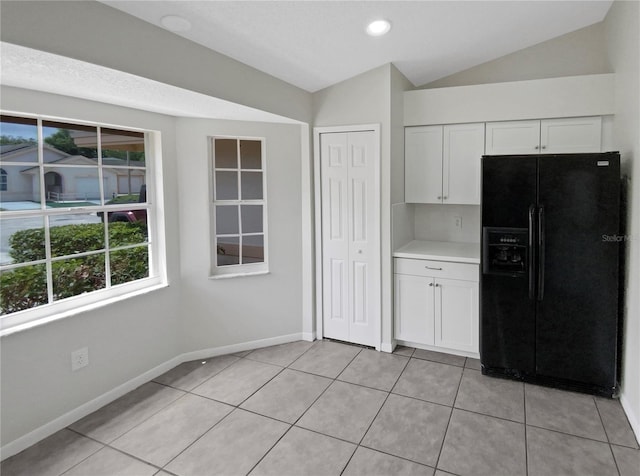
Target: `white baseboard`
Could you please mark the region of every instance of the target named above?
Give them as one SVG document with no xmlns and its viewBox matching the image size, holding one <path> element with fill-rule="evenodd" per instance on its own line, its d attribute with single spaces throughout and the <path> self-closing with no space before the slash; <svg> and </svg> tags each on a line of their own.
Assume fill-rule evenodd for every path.
<svg viewBox="0 0 640 476">
<path fill-rule="evenodd" d="M 292 342 L 299 340 L 313 340 L 311 334 L 305 333 L 292 334 L 242 343 L 200 350 L 181 354 L 159 365 L 64 414 L 7 444 L 0 448 L 0 461 L 16 454 L 26 449 L 58 431 L 63 429 L 82 418 L 90 414 L 129 392 L 170 370 L 183 362 L 211 357 Z"/>
<path fill-rule="evenodd" d="M 187 353 L 180 355 L 181 363 L 189 361 L 222 355 L 250 350 L 276 345 L 302 340 L 304 337 L 303 333 L 297 333 L 252 341 L 242 343 L 204 349 Z"/>
<path fill-rule="evenodd" d="M 134 378 L 74 409 L 7 444 L 0 448 L 0 460 L 3 460 L 13 455 L 18 453 L 60 430 L 62 430 L 76 421 L 90 414 L 120 397 L 164 373 L 183 362 L 180 355 Z"/>
<path fill-rule="evenodd" d="M 630 403 L 623 392 L 620 396 L 620 402 L 635 435 L 636 440 L 640 442 L 640 422 L 639 415 L 636 414 L 635 410 Z"/>
<path fill-rule="evenodd" d="M 302 340 L 312 342 L 316 340 L 316 333 L 314 332 L 303 332 L 302 335 Z"/>
</svg>

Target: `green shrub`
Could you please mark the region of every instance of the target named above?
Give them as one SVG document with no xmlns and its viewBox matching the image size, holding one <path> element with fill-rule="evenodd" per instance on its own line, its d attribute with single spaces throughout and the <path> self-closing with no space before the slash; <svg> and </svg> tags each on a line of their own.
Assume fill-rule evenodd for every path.
<svg viewBox="0 0 640 476">
<path fill-rule="evenodd" d="M 42 304 L 46 304 L 48 300 L 47 293 L 46 270 L 45 265 L 34 265 L 15 269 L 10 271 L 0 273 L 0 314 L 7 314 L 35 307 Z"/>
<path fill-rule="evenodd" d="M 53 289 L 54 301 L 104 288 L 106 284 L 104 253 L 61 260 L 52 262 Z M 46 265 L 34 265 L 17 268 L 0 274 L 0 314 L 6 314 L 30 308 L 47 303 Z M 57 226 L 49 229 L 53 256 L 73 255 L 78 252 L 104 249 L 104 231 L 103 224 L 88 224 Z M 110 257 L 111 272 L 113 285 L 134 281 L 148 276 L 148 247 L 143 246 L 129 249 L 112 251 Z M 15 262 L 22 263 L 45 258 L 43 228 L 17 231 L 8 239 L 11 247 L 10 255 Z M 146 228 L 143 224 L 118 222 L 109 224 L 110 247 L 144 243 L 146 239 Z"/>
</svg>

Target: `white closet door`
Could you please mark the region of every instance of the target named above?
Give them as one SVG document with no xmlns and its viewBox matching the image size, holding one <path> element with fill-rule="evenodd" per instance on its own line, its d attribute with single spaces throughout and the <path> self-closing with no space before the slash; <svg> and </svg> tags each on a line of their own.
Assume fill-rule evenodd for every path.
<svg viewBox="0 0 640 476">
<path fill-rule="evenodd" d="M 349 284 L 348 280 L 349 262 L 348 185 L 348 134 L 344 133 L 321 134 L 321 181 L 322 209 L 323 301 L 323 330 L 326 337 L 348 341 L 349 329 Z"/>
<path fill-rule="evenodd" d="M 380 294 L 378 290 L 380 278 L 379 261 L 380 248 L 378 244 L 380 233 L 378 215 L 380 197 L 379 184 L 375 183 L 376 159 L 374 135 L 371 131 L 348 133 L 349 154 L 348 175 L 349 211 L 348 215 L 350 244 L 349 253 L 349 341 L 367 345 L 375 345 L 375 326 L 380 317 L 379 300 Z"/>
<path fill-rule="evenodd" d="M 380 318 L 380 304 L 379 185 L 376 181 L 377 157 L 374 132 L 358 132 L 321 134 L 323 273 L 323 329 L 326 337 L 375 346 L 377 325 Z"/>
</svg>

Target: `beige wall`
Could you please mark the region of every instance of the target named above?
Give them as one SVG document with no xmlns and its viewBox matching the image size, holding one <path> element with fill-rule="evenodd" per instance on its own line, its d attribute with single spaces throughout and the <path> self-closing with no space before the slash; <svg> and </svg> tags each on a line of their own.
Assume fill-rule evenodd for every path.
<svg viewBox="0 0 640 476">
<path fill-rule="evenodd" d="M 381 171 L 380 172 L 381 188 L 380 192 L 381 208 L 381 295 L 382 322 L 391 322 L 392 317 L 391 248 L 390 222 L 391 180 L 391 65 L 387 64 L 317 92 L 313 94 L 313 106 L 314 116 L 313 123 L 314 127 L 368 124 L 380 124 L 381 141 L 380 158 Z M 392 337 L 389 326 L 382 328 L 382 343 L 389 345 Z"/>
<path fill-rule="evenodd" d="M 179 118 L 177 122 L 178 184 L 180 191 L 179 213 L 181 236 L 180 259 L 181 301 L 180 324 L 183 336 L 182 349 L 186 352 L 297 334 L 293 339 L 299 339 L 302 332 L 302 226 L 301 147 L 301 129 L 299 125 Z M 211 247 L 209 212 L 211 192 L 209 182 L 209 138 L 213 136 L 261 137 L 265 139 L 267 222 L 269 274 L 234 278 L 210 279 Z"/>
<path fill-rule="evenodd" d="M 608 61 L 604 38 L 604 28 L 601 22 L 561 36 L 454 74 L 419 87 L 418 89 L 456 86 L 560 77 L 612 72 Z"/>
<path fill-rule="evenodd" d="M 0 441 L 3 446 L 43 426 L 132 379 L 177 356 L 180 348 L 180 284 L 178 201 L 177 167 L 174 118 L 142 111 L 21 89 L 2 87 L 0 106 L 6 110 L 80 120 L 94 121 L 121 126 L 158 130 L 162 136 L 163 160 L 161 166 L 164 179 L 160 184 L 164 190 L 164 215 L 167 255 L 168 287 L 3 337 L 0 346 L 0 399 L 2 420 Z M 71 373 L 70 352 L 88 346 L 90 366 Z"/>
<path fill-rule="evenodd" d="M 627 234 L 630 238 L 627 242 L 625 284 L 626 289 L 623 355 L 622 390 L 621 399 L 634 428 L 636 435 L 640 440 L 640 32 L 640 3 L 636 1 L 625 1 L 615 0 L 604 22 L 607 51 L 612 67 L 616 74 L 615 94 L 616 110 L 614 118 L 614 145 L 621 152 L 623 173 L 630 179 L 627 183 L 629 190 L 627 217 Z"/>
</svg>

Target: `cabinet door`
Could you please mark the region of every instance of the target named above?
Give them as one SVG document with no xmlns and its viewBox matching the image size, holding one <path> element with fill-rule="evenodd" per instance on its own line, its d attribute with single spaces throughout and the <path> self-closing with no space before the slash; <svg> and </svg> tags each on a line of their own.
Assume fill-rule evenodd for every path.
<svg viewBox="0 0 640 476">
<path fill-rule="evenodd" d="M 484 123 L 450 125 L 444 126 L 443 157 L 443 204 L 470 204 L 479 205 L 481 197 L 481 158 L 484 153 L 485 131 Z"/>
<path fill-rule="evenodd" d="M 486 155 L 504 155 L 527 154 L 534 154 L 540 152 L 540 120 L 532 121 L 516 121 L 494 122 L 486 123 L 486 146 L 485 151 Z"/>
<path fill-rule="evenodd" d="M 405 201 L 409 203 L 442 203 L 442 163 L 443 141 L 443 126 L 424 126 L 422 127 L 411 127 L 405 128 Z"/>
<path fill-rule="evenodd" d="M 434 307 L 433 278 L 409 275 L 395 274 L 395 307 L 394 318 L 395 338 L 400 340 L 429 345 L 434 345 Z"/>
<path fill-rule="evenodd" d="M 452 349 L 477 353 L 479 349 L 479 318 L 478 283 L 469 281 L 442 279 L 437 279 L 434 284 L 435 292 L 435 335 L 434 339 L 435 345 Z"/>
<path fill-rule="evenodd" d="M 602 117 L 587 117 L 585 118 L 570 118 L 541 120 L 541 153 L 576 153 L 601 152 Z"/>
</svg>

